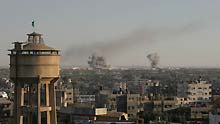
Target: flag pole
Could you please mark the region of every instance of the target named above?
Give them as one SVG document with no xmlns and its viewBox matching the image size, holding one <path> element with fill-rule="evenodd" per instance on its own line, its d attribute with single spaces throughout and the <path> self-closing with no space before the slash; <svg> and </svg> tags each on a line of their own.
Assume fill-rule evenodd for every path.
<svg viewBox="0 0 220 124">
<path fill-rule="evenodd" d="M 32 20 L 32 26 L 34 33 L 35 31 L 35 22 L 36 21 Z"/>
</svg>

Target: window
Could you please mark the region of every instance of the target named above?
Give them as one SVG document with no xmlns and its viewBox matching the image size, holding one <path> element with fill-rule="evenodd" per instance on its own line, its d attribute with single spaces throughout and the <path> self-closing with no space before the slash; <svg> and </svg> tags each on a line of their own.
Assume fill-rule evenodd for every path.
<svg viewBox="0 0 220 124">
<path fill-rule="evenodd" d="M 29 52 L 27 51 L 23 51 L 22 54 L 29 54 Z"/>
<path fill-rule="evenodd" d="M 132 109 L 130 108 L 132 107 L 128 106 L 128 110 Z"/>
<path fill-rule="evenodd" d="M 203 100 L 203 98 L 201 97 L 199 97 L 198 100 Z"/>
<path fill-rule="evenodd" d="M 114 105 L 111 105 L 111 109 L 114 109 Z"/>
<path fill-rule="evenodd" d="M 16 54 L 16 51 L 12 51 L 12 54 Z"/>
<path fill-rule="evenodd" d="M 4 107 L 5 108 L 9 107 L 9 105 L 7 104 L 5 104 Z"/>
<path fill-rule="evenodd" d="M 6 113 L 4 113 L 5 118 L 7 116 L 9 115 Z"/>
</svg>

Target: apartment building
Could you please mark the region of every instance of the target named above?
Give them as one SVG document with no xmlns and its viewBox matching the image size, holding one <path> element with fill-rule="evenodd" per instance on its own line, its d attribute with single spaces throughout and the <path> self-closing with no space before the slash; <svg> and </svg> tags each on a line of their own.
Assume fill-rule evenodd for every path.
<svg viewBox="0 0 220 124">
<path fill-rule="evenodd" d="M 207 81 L 197 80 L 195 81 L 190 81 L 177 84 L 177 97 L 184 98 L 188 101 L 186 102 L 187 101 L 183 101 L 190 104 L 199 103 L 207 103 L 211 102 L 212 92 L 212 87 L 211 89 L 212 84 Z"/>
</svg>

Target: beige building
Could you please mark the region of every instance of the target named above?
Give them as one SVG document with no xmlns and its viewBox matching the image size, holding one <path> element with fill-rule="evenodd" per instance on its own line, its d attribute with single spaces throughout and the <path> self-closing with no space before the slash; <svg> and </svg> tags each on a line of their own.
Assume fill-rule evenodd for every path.
<svg viewBox="0 0 220 124">
<path fill-rule="evenodd" d="M 212 90 L 211 86 L 212 86 L 210 82 L 204 81 L 199 80 L 197 81 L 192 81 L 180 83 L 177 86 L 177 96 L 181 98 L 185 98 L 183 102 L 191 104 L 196 103 L 207 103 L 211 102 L 212 94 Z"/>
<path fill-rule="evenodd" d="M 66 106 L 70 105 L 74 104 L 74 90 L 72 89 L 56 89 L 56 97 L 57 105 L 59 108 L 62 107 L 68 107 Z"/>
<path fill-rule="evenodd" d="M 77 89 L 74 87 L 73 86 L 71 83 L 71 79 L 67 79 L 69 80 L 64 83 L 62 81 L 58 81 L 56 84 L 55 88 L 56 92 L 56 97 L 57 105 L 60 109 L 60 107 L 65 107 L 70 106 L 77 102 L 76 96 L 80 95 L 79 94 L 79 89 Z"/>
<path fill-rule="evenodd" d="M 78 124 L 95 123 L 107 123 L 109 122 L 114 123 L 122 121 L 123 122 L 128 120 L 128 116 L 126 113 L 120 112 L 109 112 L 108 113 L 107 108 L 95 108 L 92 106 L 88 106 L 90 105 L 84 106 L 78 105 L 74 107 L 62 108 L 58 113 L 58 120 L 59 124 L 73 123 Z"/>
<path fill-rule="evenodd" d="M 206 105 L 208 106 L 195 106 L 191 107 L 191 119 L 208 119 L 209 113 L 212 109 L 212 106 L 210 105 Z"/>
<path fill-rule="evenodd" d="M 170 98 L 159 100 L 150 101 L 145 105 L 152 106 L 152 108 L 148 107 L 148 109 L 153 111 L 155 112 L 159 112 L 172 110 L 177 108 L 181 106 L 180 105 L 177 98 L 175 97 L 171 98 Z"/>
<path fill-rule="evenodd" d="M 96 96 L 96 106 L 99 107 L 107 107 L 108 111 L 115 112 L 123 112 L 128 114 L 128 117 L 136 117 L 139 112 L 143 111 L 144 105 L 144 103 L 148 101 L 148 98 L 139 94 L 132 94 L 124 92 L 119 92 L 114 94 L 109 90 L 103 90 L 98 94 Z"/>
</svg>

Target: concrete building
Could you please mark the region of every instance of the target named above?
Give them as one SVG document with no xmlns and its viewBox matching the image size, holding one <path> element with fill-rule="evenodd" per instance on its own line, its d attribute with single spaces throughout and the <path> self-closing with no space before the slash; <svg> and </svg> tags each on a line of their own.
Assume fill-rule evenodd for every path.
<svg viewBox="0 0 220 124">
<path fill-rule="evenodd" d="M 159 100 L 148 101 L 145 105 L 145 111 L 152 112 L 164 112 L 176 109 L 179 107 L 180 107 L 180 105 L 177 98 L 175 97 L 171 97 L 173 98 L 166 98 Z"/>
<path fill-rule="evenodd" d="M 142 111 L 143 111 L 143 104 L 141 104 L 141 98 L 139 94 L 120 94 L 122 95 L 118 95 L 116 99 L 117 108 L 117 112 L 124 112 L 128 114 L 128 117 L 136 117 L 139 112 Z"/>
<path fill-rule="evenodd" d="M 113 93 L 109 90 L 102 90 L 97 94 L 96 95 L 96 107 L 107 107 L 108 111 L 115 112 L 123 112 L 128 114 L 128 117 L 136 117 L 139 112 L 143 111 L 144 105 L 144 103 L 148 100 L 146 97 L 142 96 L 139 94 L 132 94 L 128 92 L 130 91 L 120 91 Z"/>
<path fill-rule="evenodd" d="M 95 95 L 77 95 L 76 98 L 77 103 L 95 103 Z"/>
<path fill-rule="evenodd" d="M 74 104 L 75 100 L 74 101 L 75 97 L 74 99 L 75 95 L 73 94 L 75 94 L 74 90 L 75 91 L 74 89 L 66 89 L 65 92 L 66 99 L 66 103 L 67 105 Z"/>
<path fill-rule="evenodd" d="M 107 110 L 107 113 L 103 115 L 99 115 L 96 117 L 96 121 L 100 122 L 113 121 L 111 122 L 118 121 L 127 121 L 128 119 L 128 115 L 126 113 L 120 112 L 108 112 Z"/>
<path fill-rule="evenodd" d="M 73 107 L 63 108 L 58 112 L 58 120 L 59 124 L 72 124 L 72 123 L 76 124 L 99 123 L 103 124 L 108 123 L 133 123 L 126 120 L 128 120 L 128 116 L 126 113 L 120 112 L 109 112 L 108 113 L 107 108 L 96 108 L 89 106 L 77 106 Z"/>
<path fill-rule="evenodd" d="M 212 92 L 211 83 L 210 83 L 206 81 L 199 80 L 195 81 L 192 81 L 180 83 L 177 86 L 177 92 L 178 100 L 181 106 L 188 106 L 191 108 L 190 111 L 190 118 L 193 119 L 197 120 L 198 119 L 208 119 L 209 113 L 209 112 L 211 109 L 210 103 L 212 98 Z"/>
<path fill-rule="evenodd" d="M 79 95 L 79 89 L 76 89 L 71 83 L 71 79 L 70 81 L 66 81 L 64 84 L 62 81 L 57 81 L 55 88 L 56 92 L 56 97 L 57 105 L 59 108 L 62 107 L 66 107 L 70 105 L 72 105 L 77 102 L 76 97 L 77 96 Z"/>
<path fill-rule="evenodd" d="M 220 124 L 220 110 L 218 109 L 214 110 L 216 111 L 209 112 L 209 124 Z"/>
<path fill-rule="evenodd" d="M 188 82 L 180 82 L 182 83 L 178 83 L 177 86 L 176 91 L 177 89 L 176 94 L 177 92 L 177 97 L 182 98 L 186 97 L 184 98 L 186 98 L 188 94 L 187 93 L 188 89 L 187 85 L 188 87 Z"/>
<path fill-rule="evenodd" d="M 70 105 L 74 104 L 74 94 L 73 96 L 74 92 L 73 94 L 73 89 L 56 89 L 56 99 L 57 103 L 56 101 L 58 107 L 60 108 L 61 107 L 68 107 L 66 106 Z"/>
<path fill-rule="evenodd" d="M 4 91 L 0 91 L 0 98 L 4 98 L 8 99 L 8 96 L 6 92 Z"/>
<path fill-rule="evenodd" d="M 12 120 L 13 112 L 13 102 L 9 100 L 8 100 L 5 98 L 0 98 L 0 124 L 4 123 L 5 124 L 11 124 Z"/>
<path fill-rule="evenodd" d="M 10 50 L 10 78 L 15 84 L 14 93 L 15 91 L 15 99 L 14 118 L 15 124 L 20 124 L 29 123 L 35 124 L 35 123 L 39 124 L 43 123 L 44 124 L 57 124 L 56 113 L 56 99 L 55 88 L 54 84 L 59 78 L 60 64 L 59 60 L 60 56 L 59 51 L 44 44 L 44 42 L 41 34 L 40 34 L 34 32 L 30 34 L 27 34 L 28 36 L 27 42 L 14 42 L 14 48 Z M 24 97 L 26 93 L 28 97 Z M 43 91 L 46 94 L 42 94 Z"/>
<path fill-rule="evenodd" d="M 98 91 L 100 92 L 96 94 L 95 99 L 95 103 L 96 107 L 105 107 L 109 110 L 107 111 L 116 112 L 117 112 L 117 104 L 116 102 L 117 94 L 113 94 L 111 90 L 100 90 L 102 91 Z"/>
<path fill-rule="evenodd" d="M 194 81 L 179 83 L 177 86 L 177 96 L 180 97 L 187 99 L 189 104 L 200 103 L 207 103 L 211 102 L 212 92 L 211 83 L 207 82 L 208 81 L 196 80 L 198 81 Z"/>
<path fill-rule="evenodd" d="M 190 98 L 184 97 L 177 97 L 178 103 L 180 106 L 185 106 L 189 105 L 190 100 L 188 99 Z"/>
<path fill-rule="evenodd" d="M 189 107 L 191 108 L 191 119 L 196 119 L 194 120 L 201 119 L 208 119 L 209 117 L 209 113 L 212 109 L 212 106 L 208 105 L 206 106 L 193 106 Z"/>
</svg>

